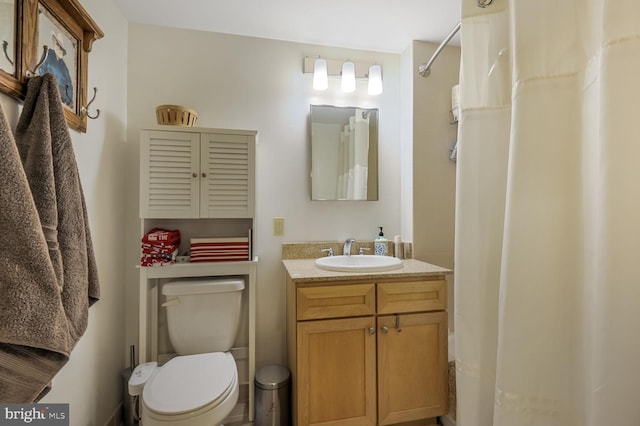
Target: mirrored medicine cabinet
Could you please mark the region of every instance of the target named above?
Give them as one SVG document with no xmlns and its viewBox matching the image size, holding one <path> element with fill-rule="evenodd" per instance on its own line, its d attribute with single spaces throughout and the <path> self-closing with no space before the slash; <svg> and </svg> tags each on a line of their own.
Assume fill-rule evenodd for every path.
<svg viewBox="0 0 640 426">
<path fill-rule="evenodd" d="M 311 200 L 355 200 L 374 201 L 378 200 L 378 109 L 370 109 L 354 107 L 343 107 L 324 105 L 311 105 L 310 117 L 311 125 Z"/>
</svg>

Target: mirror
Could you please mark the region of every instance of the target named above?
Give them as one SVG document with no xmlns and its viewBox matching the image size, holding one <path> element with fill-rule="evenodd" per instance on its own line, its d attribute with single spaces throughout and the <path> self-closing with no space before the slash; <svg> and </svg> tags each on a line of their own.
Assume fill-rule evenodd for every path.
<svg viewBox="0 0 640 426">
<path fill-rule="evenodd" d="M 2 70 L 8 74 L 13 75 L 15 74 L 15 53 L 14 49 L 15 45 L 15 25 L 16 21 L 15 8 L 15 0 L 0 0 L 0 41 L 2 44 L 2 53 L 0 53 L 0 70 Z"/>
<path fill-rule="evenodd" d="M 362 200 L 373 201 L 378 200 L 378 109 L 368 109 L 353 107 L 341 107 L 321 105 L 311 105 L 311 200 Z"/>
</svg>

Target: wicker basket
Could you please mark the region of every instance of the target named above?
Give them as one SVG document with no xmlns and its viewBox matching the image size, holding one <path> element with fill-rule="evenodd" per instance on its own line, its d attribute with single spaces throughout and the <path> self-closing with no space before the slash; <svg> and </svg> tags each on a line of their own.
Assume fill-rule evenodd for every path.
<svg viewBox="0 0 640 426">
<path fill-rule="evenodd" d="M 178 105 L 161 105 L 156 107 L 156 111 L 157 123 L 163 125 L 171 125 L 192 127 L 195 126 L 199 115 L 193 109 Z"/>
</svg>

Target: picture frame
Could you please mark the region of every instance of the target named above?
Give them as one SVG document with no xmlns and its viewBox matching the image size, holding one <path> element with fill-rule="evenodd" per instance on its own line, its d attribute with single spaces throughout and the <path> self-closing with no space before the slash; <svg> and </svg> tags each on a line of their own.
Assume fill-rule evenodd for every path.
<svg viewBox="0 0 640 426">
<path fill-rule="evenodd" d="M 70 33 L 41 2 L 38 7 L 38 51 L 43 52 L 40 61 L 40 65 L 35 72 L 38 76 L 49 72 L 55 76 L 63 105 L 75 113 L 79 114 L 77 97 L 78 91 L 78 41 L 75 36 Z"/>
<path fill-rule="evenodd" d="M 22 10 L 22 0 L 0 0 L 0 25 L 4 28 L 0 32 L 0 36 L 3 50 L 0 54 L 4 60 L 0 64 L 0 92 L 19 99 L 23 92 L 21 59 L 22 55 L 22 43 L 20 38 L 21 30 L 20 26 L 22 21 L 19 17 Z"/>
<path fill-rule="evenodd" d="M 15 58 L 13 75 L 0 69 L 0 91 L 20 101 L 25 100 L 27 79 L 31 76 L 41 75 L 47 72 L 53 73 L 56 77 L 66 119 L 69 127 L 86 133 L 88 112 L 87 95 L 88 57 L 94 42 L 105 35 L 77 0 L 10 0 L 15 2 Z"/>
<path fill-rule="evenodd" d="M 15 0 L 0 0 L 0 42 L 2 46 L 2 53 L 0 53 L 0 69 L 4 74 L 15 75 L 15 44 L 15 37 L 16 13 Z"/>
</svg>

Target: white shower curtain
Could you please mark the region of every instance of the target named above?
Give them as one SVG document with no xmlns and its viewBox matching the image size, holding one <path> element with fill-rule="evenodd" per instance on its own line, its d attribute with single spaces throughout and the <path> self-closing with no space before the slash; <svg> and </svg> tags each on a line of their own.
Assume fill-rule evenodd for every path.
<svg viewBox="0 0 640 426">
<path fill-rule="evenodd" d="M 457 388 L 457 426 L 640 426 L 640 106 L 640 0 L 496 0 L 486 9 L 477 8 L 475 0 L 462 0 L 460 119 L 457 170 L 455 274 L 455 317 Z"/>
<path fill-rule="evenodd" d="M 337 193 L 337 199 L 358 200 L 367 200 L 369 136 L 369 114 L 367 110 L 356 109 L 354 116 L 349 117 L 349 124 L 344 125 L 343 129 L 340 134 L 339 157 Z"/>
</svg>

